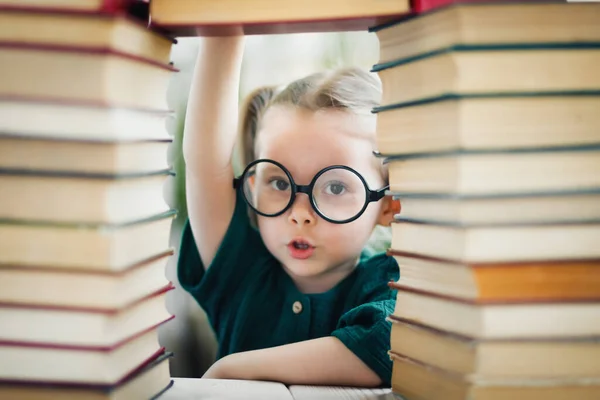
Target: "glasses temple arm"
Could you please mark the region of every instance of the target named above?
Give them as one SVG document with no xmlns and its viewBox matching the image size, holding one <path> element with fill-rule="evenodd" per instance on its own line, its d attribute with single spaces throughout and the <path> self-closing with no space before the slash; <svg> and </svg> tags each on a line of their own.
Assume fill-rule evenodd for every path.
<svg viewBox="0 0 600 400">
<path fill-rule="evenodd" d="M 389 185 L 386 186 L 376 191 L 369 190 L 369 202 L 378 201 L 384 197 L 386 196 L 386 192 L 389 188 Z"/>
</svg>

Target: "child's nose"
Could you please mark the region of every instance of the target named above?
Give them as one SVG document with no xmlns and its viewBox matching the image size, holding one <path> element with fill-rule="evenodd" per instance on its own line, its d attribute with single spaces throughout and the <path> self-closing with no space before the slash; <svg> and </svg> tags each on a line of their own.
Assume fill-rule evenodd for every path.
<svg viewBox="0 0 600 400">
<path fill-rule="evenodd" d="M 291 211 L 288 218 L 288 221 L 294 224 L 303 225 L 311 225 L 315 223 L 316 217 L 307 195 L 301 193 L 297 194 L 293 204 L 292 203 Z"/>
</svg>

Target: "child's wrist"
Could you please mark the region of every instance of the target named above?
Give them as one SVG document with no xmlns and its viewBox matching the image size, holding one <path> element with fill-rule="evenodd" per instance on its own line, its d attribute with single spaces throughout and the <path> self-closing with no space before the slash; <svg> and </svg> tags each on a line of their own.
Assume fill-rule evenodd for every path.
<svg viewBox="0 0 600 400">
<path fill-rule="evenodd" d="M 242 51 L 244 47 L 245 41 L 245 35 L 233 35 L 231 36 L 205 37 L 200 38 L 200 45 L 206 50 L 213 54 L 217 54 L 237 52 Z"/>
<path fill-rule="evenodd" d="M 244 366 L 243 357 L 238 354 L 232 354 L 221 359 L 214 363 L 205 374 L 202 378 L 219 379 L 253 379 L 248 368 Z"/>
<path fill-rule="evenodd" d="M 198 64 L 204 66 L 211 65 L 218 66 L 217 70 L 221 72 L 229 71 L 229 66 L 237 68 L 241 65 L 244 52 L 245 36 L 226 36 L 224 37 L 205 37 L 200 39 L 200 45 L 198 55 Z"/>
</svg>

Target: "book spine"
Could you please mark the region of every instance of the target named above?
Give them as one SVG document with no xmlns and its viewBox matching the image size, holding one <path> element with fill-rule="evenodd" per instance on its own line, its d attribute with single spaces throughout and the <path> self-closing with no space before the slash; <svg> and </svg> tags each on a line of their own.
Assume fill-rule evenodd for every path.
<svg viewBox="0 0 600 400">
<path fill-rule="evenodd" d="M 421 13 L 434 10 L 445 6 L 449 6 L 454 4 L 469 3 L 474 3 L 478 4 L 487 3 L 553 3 L 562 2 L 564 1 L 542 0 L 411 0 L 412 11 L 416 13 Z"/>
<path fill-rule="evenodd" d="M 77 15 L 82 14 L 107 15 L 117 15 L 119 14 L 128 15 L 135 6 L 141 7 L 147 5 L 147 0 L 103 0 L 98 6 L 92 8 L 49 5 L 39 5 L 21 4 L 15 5 L 11 4 L 7 5 L 0 4 L 0 11 L 5 12 L 18 12 L 37 13 L 60 14 L 73 14 Z"/>
<path fill-rule="evenodd" d="M 412 0 L 412 11 L 417 13 L 421 13 L 437 9 L 457 2 L 456 0 Z"/>
<path fill-rule="evenodd" d="M 104 0 L 100 7 L 100 11 L 110 13 L 116 13 L 128 9 L 131 4 L 136 0 Z"/>
</svg>

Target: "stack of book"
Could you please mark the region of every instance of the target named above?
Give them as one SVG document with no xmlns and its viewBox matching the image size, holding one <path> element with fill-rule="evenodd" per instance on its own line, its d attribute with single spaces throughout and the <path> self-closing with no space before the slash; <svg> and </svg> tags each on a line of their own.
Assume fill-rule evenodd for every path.
<svg viewBox="0 0 600 400">
<path fill-rule="evenodd" d="M 0 9 L 0 173 L 0 399 L 151 398 L 166 390 L 171 384 L 168 359 L 171 354 L 159 345 L 157 327 L 173 318 L 166 308 L 165 297 L 172 286 L 165 276 L 165 265 L 173 251 L 168 244 L 173 213 L 163 199 L 163 186 L 171 171 L 166 159 L 170 139 L 165 127 L 167 83 L 175 70 L 168 61 L 173 40 L 147 28 L 127 12 L 128 1 L 65 1 L 21 2 L 1 0 Z"/>
<path fill-rule="evenodd" d="M 380 62 L 374 68 L 381 78 L 384 92 L 377 123 L 377 146 L 389 168 L 390 192 L 401 200 L 401 209 L 392 228 L 391 252 L 400 266 L 400 280 L 389 285 L 397 291 L 397 305 L 392 317 L 391 352 L 394 365 L 392 383 L 393 391 L 411 400 L 508 399 L 600 399 L 600 102 L 600 5 L 587 3 L 508 3 L 454 4 L 373 29 L 381 42 Z"/>
</svg>

